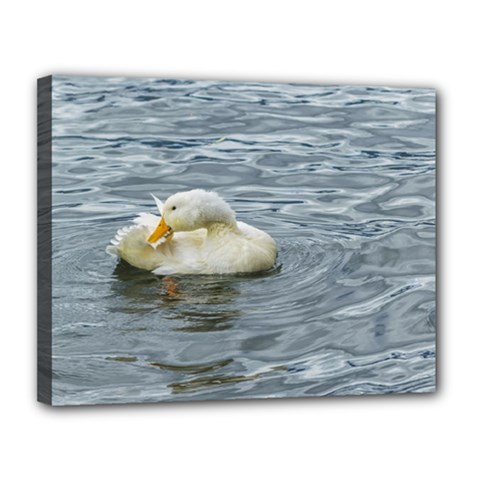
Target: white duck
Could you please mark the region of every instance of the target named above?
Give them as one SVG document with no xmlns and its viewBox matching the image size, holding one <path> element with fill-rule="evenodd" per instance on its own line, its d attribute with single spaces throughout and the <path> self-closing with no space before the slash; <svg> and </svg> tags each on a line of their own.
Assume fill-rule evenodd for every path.
<svg viewBox="0 0 480 480">
<path fill-rule="evenodd" d="M 133 266 L 161 275 L 178 274 L 226 274 L 266 270 L 273 266 L 276 256 L 276 243 L 268 234 L 245 223 L 236 221 L 234 212 L 217 193 L 198 189 L 192 191 L 177 193 L 168 198 L 164 205 L 154 196 L 162 218 L 149 214 L 142 214 L 134 220 L 136 225 L 119 230 L 116 237 L 107 248 L 107 252 L 123 259 Z"/>
</svg>

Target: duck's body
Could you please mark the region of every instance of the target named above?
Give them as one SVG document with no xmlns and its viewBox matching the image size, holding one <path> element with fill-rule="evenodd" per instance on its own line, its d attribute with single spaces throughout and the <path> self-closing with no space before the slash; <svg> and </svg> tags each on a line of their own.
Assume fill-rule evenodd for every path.
<svg viewBox="0 0 480 480">
<path fill-rule="evenodd" d="M 148 270 L 160 275 L 181 274 L 224 274 L 254 272 L 268 269 L 273 266 L 276 256 L 276 245 L 274 240 L 266 233 L 243 222 L 237 222 L 233 211 L 216 193 L 199 190 L 175 194 L 163 205 L 156 199 L 162 218 L 147 214 L 140 215 L 135 221 L 136 225 L 119 231 L 116 238 L 108 248 L 108 252 L 123 259 L 135 267 Z"/>
</svg>

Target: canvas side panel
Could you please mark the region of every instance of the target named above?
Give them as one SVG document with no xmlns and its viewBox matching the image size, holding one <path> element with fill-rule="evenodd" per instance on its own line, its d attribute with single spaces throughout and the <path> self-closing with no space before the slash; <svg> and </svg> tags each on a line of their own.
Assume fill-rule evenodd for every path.
<svg viewBox="0 0 480 480">
<path fill-rule="evenodd" d="M 37 84 L 37 400 L 51 405 L 52 399 L 52 76 L 38 79 Z"/>
<path fill-rule="evenodd" d="M 441 120 L 439 109 L 439 102 L 438 91 L 435 89 L 435 139 L 434 143 L 435 161 L 435 323 L 436 327 L 435 340 L 435 349 L 436 353 L 435 358 L 435 391 L 438 390 L 438 386 L 439 376 L 438 372 L 439 366 L 439 349 L 440 343 L 438 337 L 438 319 L 440 316 L 439 310 L 441 307 L 438 294 L 439 289 L 439 263 L 440 255 L 438 233 L 439 233 L 438 222 L 440 211 L 440 207 L 439 203 L 441 200 L 440 194 L 439 161 L 439 153 L 438 149 L 439 143 L 439 136 L 441 129 L 438 122 Z"/>
</svg>

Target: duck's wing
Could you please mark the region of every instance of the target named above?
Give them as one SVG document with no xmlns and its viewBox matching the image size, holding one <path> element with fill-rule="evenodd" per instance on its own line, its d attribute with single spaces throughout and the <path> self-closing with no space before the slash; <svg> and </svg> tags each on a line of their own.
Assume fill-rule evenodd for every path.
<svg viewBox="0 0 480 480">
<path fill-rule="evenodd" d="M 160 217 L 149 213 L 140 213 L 133 221 L 134 225 L 124 227 L 118 230 L 114 238 L 110 242 L 106 249 L 107 253 L 113 256 L 122 257 L 119 246 L 126 240 L 128 236 L 132 237 L 133 236 L 138 237 L 140 233 L 142 236 L 146 230 L 148 232 L 146 238 L 154 231 L 160 221 Z M 161 215 L 163 211 L 163 202 L 154 195 L 151 194 Z M 144 242 L 151 247 L 154 248 L 166 240 L 163 238 L 154 244 Z"/>
<path fill-rule="evenodd" d="M 163 239 L 155 244 L 150 244 L 147 240 L 158 222 L 158 218 L 154 221 L 148 214 L 144 214 L 135 219 L 135 224 L 121 229 L 117 233 L 115 237 L 106 248 L 107 253 L 113 256 L 119 257 L 135 267 L 151 271 L 164 262 L 165 257 L 164 250 L 165 245 L 158 245 L 167 241 Z"/>
<path fill-rule="evenodd" d="M 177 232 L 163 245 L 158 248 L 164 256 L 162 260 L 153 271 L 154 274 L 160 275 L 183 274 L 192 274 L 211 273 L 205 260 L 204 245 L 207 234 L 206 229 L 201 229 L 189 232 Z"/>
<path fill-rule="evenodd" d="M 114 257 L 121 257 L 120 246 L 121 244 L 129 234 L 138 227 L 134 225 L 130 226 L 124 227 L 117 231 L 114 238 L 110 240 L 110 244 L 106 248 L 106 252 L 110 255 Z"/>
<path fill-rule="evenodd" d="M 157 226 L 160 221 L 161 217 L 148 213 L 140 213 L 137 217 L 133 219 L 133 222 L 137 225 L 146 227 L 152 230 L 153 231 Z"/>
</svg>

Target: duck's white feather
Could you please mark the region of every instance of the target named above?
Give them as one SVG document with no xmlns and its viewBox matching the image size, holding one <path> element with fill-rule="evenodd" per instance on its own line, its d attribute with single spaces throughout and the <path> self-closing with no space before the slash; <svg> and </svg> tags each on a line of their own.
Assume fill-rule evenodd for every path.
<svg viewBox="0 0 480 480">
<path fill-rule="evenodd" d="M 218 274 L 261 271 L 273 267 L 276 255 L 276 243 L 267 233 L 245 223 L 236 221 L 234 213 L 222 199 L 212 192 L 206 192 L 201 189 L 171 196 L 165 204 L 152 195 L 160 212 L 164 214 L 168 226 L 177 226 L 172 237 L 151 244 L 147 240 L 161 219 L 153 214 L 143 213 L 133 220 L 135 225 L 118 230 L 115 238 L 107 248 L 108 253 L 119 257 L 136 267 L 149 270 L 158 275 L 183 274 Z"/>
<path fill-rule="evenodd" d="M 158 210 L 161 215 L 163 214 L 163 202 L 159 199 L 153 194 L 151 193 L 150 195 L 152 196 L 157 206 Z"/>
</svg>

